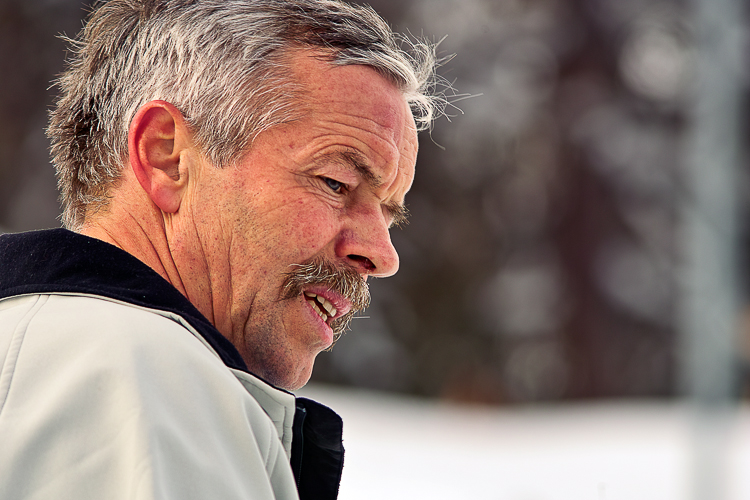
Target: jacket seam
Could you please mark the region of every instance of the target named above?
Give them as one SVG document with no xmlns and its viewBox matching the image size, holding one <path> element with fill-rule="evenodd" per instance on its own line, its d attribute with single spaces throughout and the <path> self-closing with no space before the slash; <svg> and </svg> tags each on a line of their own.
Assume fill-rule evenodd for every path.
<svg viewBox="0 0 750 500">
<path fill-rule="evenodd" d="M 271 439 L 268 446 L 268 450 L 266 454 L 265 461 L 265 468 L 268 474 L 269 478 L 273 476 L 278 460 L 278 448 L 274 449 L 273 443 L 273 439 Z M 275 433 L 275 428 L 270 429 Z M 273 457 L 270 456 L 273 454 Z"/>
<path fill-rule="evenodd" d="M 29 324 L 42 306 L 46 303 L 49 295 L 39 295 L 37 299 L 34 303 L 21 319 L 13 332 L 9 347 L 2 365 L 2 369 L 0 372 L 0 415 L 1 415 L 8 397 L 20 352 Z"/>
</svg>

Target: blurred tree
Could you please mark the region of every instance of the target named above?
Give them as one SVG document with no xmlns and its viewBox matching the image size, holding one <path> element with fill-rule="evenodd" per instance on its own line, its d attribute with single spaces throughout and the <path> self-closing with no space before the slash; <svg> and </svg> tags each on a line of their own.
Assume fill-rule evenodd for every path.
<svg viewBox="0 0 750 500">
<path fill-rule="evenodd" d="M 364 326 L 360 324 L 323 362 L 316 376 L 329 381 L 345 379 L 377 387 L 402 388 L 418 393 L 481 401 L 531 401 L 570 398 L 665 395 L 674 393 L 675 219 L 679 194 L 684 105 L 690 70 L 689 27 L 679 2 L 553 1 L 434 0 L 414 3 L 391 19 L 399 29 L 419 33 L 424 26 L 437 37 L 447 34 L 442 51 L 459 54 L 442 72 L 457 79 L 458 89 L 476 96 L 456 104 L 467 114 L 455 116 L 452 124 L 438 123 L 430 138 L 423 137 L 415 185 L 407 200 L 413 215 L 413 225 L 392 235 L 402 256 L 402 271 L 388 282 L 374 283 L 374 314 L 383 316 L 366 332 L 392 347 L 388 350 L 365 351 L 346 347 Z M 387 381 L 367 368 L 397 363 L 398 382 Z M 385 12 L 391 2 L 374 2 L 375 8 Z"/>
<path fill-rule="evenodd" d="M 52 94 L 47 91 L 51 81 L 63 68 L 64 43 L 55 37 L 61 33 L 75 34 L 80 28 L 84 5 L 78 0 L 3 0 L 0 4 L 0 67 L 4 76 L 0 81 L 0 228 L 17 231 L 59 225 L 56 219 L 59 213 L 53 170 L 49 162 L 48 142 L 44 135 L 48 108 L 52 102 Z"/>
</svg>

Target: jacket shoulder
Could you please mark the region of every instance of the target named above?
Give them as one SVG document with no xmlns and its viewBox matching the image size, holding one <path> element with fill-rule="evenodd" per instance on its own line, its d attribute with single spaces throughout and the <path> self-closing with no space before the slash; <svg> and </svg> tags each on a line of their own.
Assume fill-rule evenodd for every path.
<svg viewBox="0 0 750 500">
<path fill-rule="evenodd" d="M 9 498 L 22 491 L 34 491 L 38 497 L 73 498 L 83 497 L 130 498 L 137 492 L 145 498 L 297 498 L 289 463 L 273 423 L 225 365 L 202 341 L 177 320 L 145 309 L 94 297 L 59 295 L 33 295 L 0 301 L 0 361 L 0 420 L 0 497 Z"/>
</svg>

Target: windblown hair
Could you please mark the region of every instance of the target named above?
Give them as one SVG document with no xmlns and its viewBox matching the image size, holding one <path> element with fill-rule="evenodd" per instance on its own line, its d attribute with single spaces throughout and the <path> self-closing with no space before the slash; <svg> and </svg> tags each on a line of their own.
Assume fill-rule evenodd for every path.
<svg viewBox="0 0 750 500">
<path fill-rule="evenodd" d="M 108 0 L 95 9 L 76 40 L 68 40 L 72 47 L 68 68 L 56 82 L 61 94 L 52 112 L 48 131 L 63 209 L 63 225 L 74 230 L 81 227 L 87 215 L 106 207 L 110 189 L 117 181 L 128 154 L 127 134 L 130 122 L 141 105 L 156 99 L 168 101 L 182 112 L 198 147 L 212 164 L 223 168 L 238 160 L 262 131 L 298 117 L 300 92 L 284 62 L 291 49 L 314 48 L 330 56 L 333 65 L 369 65 L 402 90 L 409 103 L 419 130 L 429 128 L 434 117 L 442 112 L 444 99 L 434 93 L 436 60 L 434 44 L 395 34 L 373 9 L 333 0 Z"/>
</svg>

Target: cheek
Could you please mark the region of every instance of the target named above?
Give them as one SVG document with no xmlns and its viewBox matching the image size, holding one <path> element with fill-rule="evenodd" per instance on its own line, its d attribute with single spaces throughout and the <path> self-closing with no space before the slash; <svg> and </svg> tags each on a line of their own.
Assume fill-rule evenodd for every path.
<svg viewBox="0 0 750 500">
<path fill-rule="evenodd" d="M 290 215 L 284 234 L 288 247 L 298 250 L 298 258 L 304 260 L 316 254 L 333 241 L 339 230 L 338 218 L 335 212 L 331 207 L 318 204 L 307 204 L 299 202 L 294 213 Z"/>
</svg>

